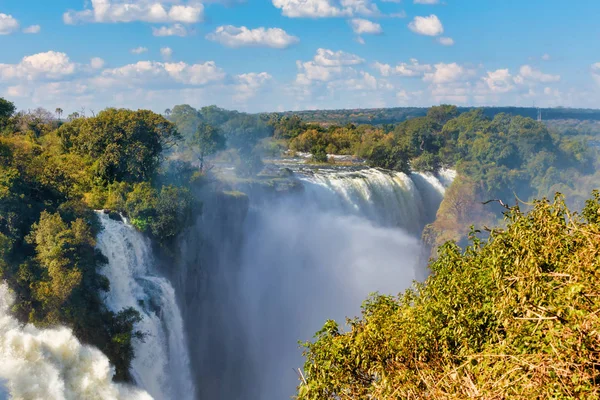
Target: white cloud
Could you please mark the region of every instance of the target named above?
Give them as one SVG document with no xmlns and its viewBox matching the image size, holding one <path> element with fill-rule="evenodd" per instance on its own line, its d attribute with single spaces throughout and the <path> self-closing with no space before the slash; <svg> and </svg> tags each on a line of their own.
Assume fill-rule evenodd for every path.
<svg viewBox="0 0 600 400">
<path fill-rule="evenodd" d="M 600 62 L 598 63 L 596 63 L 591 66 L 591 71 L 592 77 L 600 86 Z"/>
<path fill-rule="evenodd" d="M 12 33 L 18 30 L 20 26 L 18 21 L 11 15 L 0 13 L 0 35 L 7 35 Z"/>
<path fill-rule="evenodd" d="M 272 80 L 272 76 L 264 71 L 260 73 L 249 73 L 237 75 L 235 78 L 236 83 L 234 99 L 237 101 L 245 101 L 255 96 L 266 84 Z"/>
<path fill-rule="evenodd" d="M 449 37 L 441 37 L 436 40 L 439 42 L 439 43 L 445 46 L 453 46 L 455 43 L 453 39 Z"/>
<path fill-rule="evenodd" d="M 142 46 L 129 50 L 133 54 L 141 54 L 146 52 L 149 50 L 145 47 L 140 47 Z"/>
<path fill-rule="evenodd" d="M 173 51 L 171 48 L 167 47 L 164 47 L 160 49 L 160 52 L 162 56 L 165 60 L 169 60 L 172 57 Z"/>
<path fill-rule="evenodd" d="M 283 15 L 292 18 L 316 18 L 339 17 L 351 17 L 355 15 L 378 15 L 379 11 L 376 5 L 369 0 L 272 0 L 272 4 L 277 8 L 281 9 Z"/>
<path fill-rule="evenodd" d="M 63 14 L 63 20 L 65 24 L 89 23 L 124 23 L 138 21 L 154 23 L 183 23 L 190 24 L 202 21 L 204 12 L 204 5 L 196 1 L 190 2 L 186 5 L 181 4 L 169 5 L 170 0 L 91 0 L 91 8 L 87 8 L 81 11 L 76 11 L 70 10 Z"/>
<path fill-rule="evenodd" d="M 436 15 L 433 14 L 428 17 L 423 17 L 419 16 L 415 17 L 411 23 L 409 24 L 409 28 L 414 32 L 421 35 L 432 36 L 436 36 L 441 35 L 444 31 L 443 25 L 439 19 Z"/>
<path fill-rule="evenodd" d="M 94 80 L 97 85 L 106 87 L 118 85 L 143 86 L 165 84 L 172 82 L 193 86 L 204 85 L 213 82 L 221 81 L 225 78 L 225 74 L 221 68 L 217 67 L 213 61 L 209 61 L 201 64 L 196 64 L 190 65 L 182 62 L 178 63 L 167 63 L 148 61 L 140 61 L 140 62 L 113 69 L 103 70 L 101 76 Z"/>
<path fill-rule="evenodd" d="M 225 46 L 234 48 L 241 47 L 268 47 L 282 49 L 290 46 L 299 42 L 298 38 L 289 34 L 281 28 L 266 28 L 262 27 L 251 29 L 244 26 L 238 27 L 228 25 L 218 27 L 215 31 L 207 35 L 206 38 L 219 43 Z"/>
<path fill-rule="evenodd" d="M 41 26 L 39 25 L 33 25 L 28 27 L 27 26 L 24 30 L 23 28 L 23 33 L 30 34 L 36 34 L 40 32 L 41 30 Z"/>
<path fill-rule="evenodd" d="M 361 64 L 365 61 L 358 56 L 353 54 L 340 51 L 335 52 L 327 49 L 319 48 L 314 58 L 315 63 L 319 65 L 327 67 L 331 67 L 349 65 L 356 65 Z"/>
<path fill-rule="evenodd" d="M 350 67 L 364 63 L 364 59 L 360 58 L 359 56 L 341 51 L 336 51 L 320 48 L 317 51 L 312 61 L 302 62 L 297 60 L 298 73 L 296 79 L 296 83 L 303 85 L 310 85 L 313 81 L 325 82 L 337 79 L 343 76 L 353 75 L 357 72 Z"/>
<path fill-rule="evenodd" d="M 327 85 L 328 90 L 336 90 L 365 91 L 373 91 L 381 88 L 378 84 L 378 82 L 376 78 L 370 74 L 364 71 L 360 71 L 356 78 L 344 79 L 337 81 L 332 82 Z"/>
<path fill-rule="evenodd" d="M 426 4 L 430 5 L 439 4 L 439 0 L 414 0 L 414 3 L 417 4 Z"/>
<path fill-rule="evenodd" d="M 514 84 L 514 80 L 508 69 L 499 69 L 495 71 L 488 71 L 486 77 L 485 75 L 482 79 L 492 93 L 506 93 L 511 91 L 515 88 Z"/>
<path fill-rule="evenodd" d="M 428 64 L 420 64 L 417 59 L 410 59 L 410 63 L 401 63 L 393 67 L 388 64 L 384 64 L 376 62 L 371 66 L 378 71 L 383 76 L 398 75 L 404 77 L 418 77 L 422 76 L 427 72 L 432 71 L 432 66 Z"/>
<path fill-rule="evenodd" d="M 561 79 L 560 75 L 556 75 L 546 74 L 528 65 L 525 65 L 520 68 L 519 75 L 515 79 L 516 82 L 520 84 L 528 83 L 532 82 L 537 83 L 546 83 L 557 82 Z"/>
<path fill-rule="evenodd" d="M 474 74 L 474 72 L 467 69 L 460 65 L 456 63 L 452 63 L 448 64 L 444 63 L 439 63 L 434 65 L 434 71 L 424 74 L 423 80 L 427 82 L 431 82 L 435 84 L 444 84 L 461 81 Z"/>
<path fill-rule="evenodd" d="M 383 31 L 380 24 L 364 19 L 356 18 L 350 21 L 350 24 L 355 34 L 381 34 Z"/>
<path fill-rule="evenodd" d="M 551 56 L 549 54 L 545 54 L 541 57 L 543 61 L 549 61 L 551 60 Z"/>
<path fill-rule="evenodd" d="M 188 35 L 188 31 L 184 25 L 180 24 L 175 24 L 171 26 L 163 26 L 159 28 L 154 27 L 152 28 L 153 36 L 161 37 L 170 36 L 175 36 L 184 37 Z"/>
<path fill-rule="evenodd" d="M 20 63 L 16 64 L 0 64 L 0 80 L 6 81 L 19 80 L 31 80 L 45 79 L 54 80 L 63 78 L 67 76 L 72 75 L 76 72 L 76 64 L 72 63 L 65 53 L 50 51 L 46 52 L 24 57 Z"/>
<path fill-rule="evenodd" d="M 101 69 L 104 67 L 105 63 L 105 62 L 102 58 L 96 57 L 95 57 L 90 60 L 90 66 L 94 69 Z"/>
</svg>

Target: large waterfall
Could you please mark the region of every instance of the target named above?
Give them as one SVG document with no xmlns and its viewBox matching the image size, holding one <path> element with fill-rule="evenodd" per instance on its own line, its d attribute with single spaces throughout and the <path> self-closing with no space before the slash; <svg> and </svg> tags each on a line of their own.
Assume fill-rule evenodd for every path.
<svg viewBox="0 0 600 400">
<path fill-rule="evenodd" d="M 152 400 L 149 394 L 132 387 L 113 383 L 114 368 L 110 366 L 109 361 L 99 350 L 81 344 L 69 329 L 64 328 L 50 329 L 39 329 L 31 325 L 22 326 L 9 312 L 15 300 L 5 283 L 0 283 L 0 399 L 11 399 L 35 400 L 39 399 L 52 400 Z"/>
<path fill-rule="evenodd" d="M 425 225 L 433 220 L 448 186 L 454 177 L 452 171 L 443 171 L 439 174 L 405 174 L 375 169 L 297 170 L 295 176 L 303 190 L 280 193 L 254 191 L 248 200 L 236 193 L 205 193 L 203 213 L 179 241 L 176 253 L 155 259 L 150 241 L 126 223 L 113 220 L 103 213 L 97 213 L 103 227 L 97 241 L 98 247 L 110 262 L 101 271 L 110 280 L 110 290 L 104 298 L 107 307 L 116 312 L 128 307 L 136 309 L 144 319 L 135 327 L 146 335 L 145 340 L 134 342 L 135 354 L 131 372 L 140 389 L 112 383 L 113 370 L 106 357 L 97 350 L 80 344 L 69 330 L 64 328 L 41 330 L 29 325 L 21 326 L 7 313 L 13 301 L 5 284 L 0 286 L 0 399 L 10 394 L 16 399 L 115 399 L 283 400 L 293 395 L 298 382 L 297 369 L 303 367 L 298 341 L 307 341 L 331 317 L 343 324 L 345 317 L 359 315 L 361 302 L 372 292 L 398 294 L 426 274 L 419 235 Z"/>
<path fill-rule="evenodd" d="M 252 190 L 250 211 L 245 221 L 215 219 L 215 208 L 226 214 L 232 209 L 223 210 L 223 200 L 207 204 L 204 217 L 198 221 L 195 232 L 181 243 L 184 262 L 177 268 L 184 273 L 179 279 L 179 291 L 196 294 L 186 300 L 186 327 L 194 332 L 195 346 L 201 346 L 202 352 L 193 353 L 194 376 L 198 383 L 199 399 L 241 400 L 246 399 L 279 400 L 292 397 L 298 382 L 296 368 L 303 367 L 298 341 L 308 341 L 327 319 L 333 318 L 342 323 L 345 317 L 359 315 L 361 302 L 372 292 L 397 294 L 426 275 L 419 236 L 424 226 L 435 218 L 447 184 L 453 179 L 451 171 L 443 171 L 440 175 L 422 174 L 409 175 L 376 169 L 296 170 L 295 174 L 304 190 L 273 196 L 270 192 L 261 199 L 260 192 Z M 238 256 L 232 256 L 231 233 L 237 229 L 242 232 Z"/>
<path fill-rule="evenodd" d="M 182 318 L 176 300 L 174 289 L 167 279 L 156 275 L 149 240 L 129 226 L 124 223 L 112 220 L 107 214 L 97 213 L 104 228 L 98 237 L 97 246 L 110 262 L 101 271 L 110 280 L 110 290 L 104 299 L 108 308 L 116 312 L 129 307 L 136 309 L 144 319 L 135 327 L 147 336 L 142 341 L 134 340 L 135 357 L 132 363 L 132 372 L 137 384 L 146 390 L 156 399 L 195 399 L 194 386 L 190 375 L 187 345 Z"/>
</svg>

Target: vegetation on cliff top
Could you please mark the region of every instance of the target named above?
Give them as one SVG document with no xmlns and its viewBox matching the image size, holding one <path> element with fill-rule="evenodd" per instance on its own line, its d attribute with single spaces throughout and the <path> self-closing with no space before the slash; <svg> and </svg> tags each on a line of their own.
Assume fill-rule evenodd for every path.
<svg viewBox="0 0 600 400">
<path fill-rule="evenodd" d="M 133 328 L 140 317 L 135 310 L 126 309 L 114 314 L 106 308 L 100 294 L 109 289 L 109 282 L 100 272 L 107 259 L 95 249 L 95 239 L 101 227 L 92 209 L 107 208 L 126 214 L 137 228 L 164 243 L 172 239 L 191 221 L 190 215 L 194 202 L 188 188 L 169 183 L 162 184 L 163 153 L 180 138 L 172 122 L 152 112 L 108 109 L 91 118 L 73 116 L 70 122 L 62 123 L 43 110 L 16 114 L 14 105 L 0 98 L 0 279 L 6 280 L 17 296 L 14 311 L 19 320 L 42 326 L 63 325 L 71 327 L 79 340 L 96 346 L 105 353 L 116 368 L 116 380 L 130 380 L 129 368 L 133 355 L 132 339 L 144 336 Z"/>
<path fill-rule="evenodd" d="M 346 399 L 431 399 L 483 398 L 490 399 L 513 398 L 576 398 L 595 399 L 600 396 L 600 334 L 600 279 L 598 267 L 600 260 L 600 194 L 596 191 L 581 215 L 569 212 L 562 197 L 558 195 L 554 202 L 537 201 L 530 212 L 525 213 L 515 206 L 505 213 L 507 228 L 492 231 L 486 242 L 476 238 L 476 232 L 472 232 L 469 246 L 463 251 L 451 241 L 440 249 L 439 258 L 430 264 L 432 273 L 425 283 L 415 283 L 413 288 L 397 296 L 375 295 L 364 303 L 362 317 L 348 320 L 348 331 L 343 331 L 335 321 L 328 321 L 312 342 L 305 343 L 305 374 L 298 390 L 298 400 Z"/>
</svg>

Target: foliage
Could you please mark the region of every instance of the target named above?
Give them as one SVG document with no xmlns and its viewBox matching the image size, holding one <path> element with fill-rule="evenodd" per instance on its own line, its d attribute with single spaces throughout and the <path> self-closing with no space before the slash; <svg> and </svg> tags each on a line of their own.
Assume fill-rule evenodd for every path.
<svg viewBox="0 0 600 400">
<path fill-rule="evenodd" d="M 347 321 L 350 329 L 344 333 L 334 321 L 328 321 L 312 343 L 305 343 L 305 383 L 300 383 L 297 399 L 372 398 L 376 399 L 407 398 L 418 399 L 441 398 L 447 399 L 468 398 L 598 398 L 600 391 L 597 381 L 600 377 L 596 366 L 600 358 L 599 317 L 597 311 L 600 304 L 598 293 L 600 289 L 597 265 L 600 260 L 600 226 L 597 222 L 598 194 L 588 203 L 588 213 L 596 218 L 590 220 L 570 213 L 559 195 L 554 202 L 538 201 L 528 214 L 513 206 L 506 214 L 506 230 L 494 230 L 486 242 L 472 236 L 471 243 L 464 252 L 455 244 L 449 243 L 440 248 L 440 257 L 430 265 L 432 274 L 425 283 L 416 283 L 413 288 L 396 297 L 375 295 L 364 303 L 362 317 Z"/>
<path fill-rule="evenodd" d="M 213 155 L 218 151 L 224 150 L 226 146 L 225 138 L 219 131 L 219 130 L 208 124 L 202 122 L 198 126 L 196 131 L 188 143 L 196 155 L 200 163 L 200 170 L 204 170 L 204 163 L 205 157 Z"/>
<path fill-rule="evenodd" d="M 149 234 L 164 242 L 170 240 L 191 222 L 189 216 L 193 201 L 187 189 L 162 184 L 158 174 L 163 152 L 179 137 L 173 125 L 162 117 L 149 111 L 107 110 L 92 119 L 71 114 L 68 122 L 60 126 L 52 114 L 43 109 L 14 114 L 14 108 L 0 98 L 0 104 L 6 112 L 0 143 L 0 278 L 6 281 L 19 297 L 13 311 L 21 321 L 43 326 L 59 324 L 70 327 L 82 342 L 92 344 L 104 352 L 115 366 L 117 380 L 130 380 L 129 367 L 134 354 L 131 340 L 144 336 L 133 328 L 140 317 L 135 310 L 127 309 L 114 313 L 106 309 L 100 294 L 109 289 L 109 281 L 99 273 L 107 259 L 95 248 L 95 238 L 102 227 L 91 208 L 108 208 L 125 213 L 132 212 Z"/>
<path fill-rule="evenodd" d="M 174 125 L 159 115 L 147 110 L 134 111 L 122 109 L 108 109 L 101 112 L 95 117 L 75 120 L 65 124 L 58 129 L 57 133 L 64 149 L 93 160 L 93 168 L 97 177 L 101 180 L 110 183 L 116 181 L 138 182 L 150 179 L 156 171 L 161 160 L 162 151 L 173 145 L 180 137 Z"/>
</svg>

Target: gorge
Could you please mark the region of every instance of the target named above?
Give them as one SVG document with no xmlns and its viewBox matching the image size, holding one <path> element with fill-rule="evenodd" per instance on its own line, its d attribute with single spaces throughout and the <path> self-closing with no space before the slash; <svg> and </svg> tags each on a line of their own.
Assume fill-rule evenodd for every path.
<svg viewBox="0 0 600 400">
<path fill-rule="evenodd" d="M 301 190 L 268 195 L 255 190 L 249 198 L 241 194 L 216 193 L 204 200 L 204 209 L 194 225 L 178 238 L 177 254 L 155 256 L 150 241 L 125 222 L 116 220 L 101 212 L 97 213 L 103 228 L 98 237 L 97 247 L 109 260 L 100 272 L 110 280 L 110 291 L 103 297 L 106 304 L 113 312 L 131 306 L 141 313 L 142 321 L 135 327 L 146 335 L 142 340 L 134 340 L 135 355 L 131 369 L 135 383 L 155 399 L 280 399 L 292 396 L 298 381 L 297 370 L 302 364 L 298 341 L 308 341 L 324 320 L 334 317 L 339 321 L 358 312 L 361 301 L 371 292 L 396 293 L 408 287 L 414 279 L 421 279 L 426 275 L 419 238 L 421 229 L 434 218 L 445 189 L 453 177 L 452 171 L 442 170 L 439 175 L 416 173 L 411 175 L 383 170 L 353 167 L 348 169 L 296 171 L 291 179 L 301 185 Z M 15 377 L 4 383 L 11 391 L 21 378 Z M 80 382 L 59 382 L 65 385 L 84 385 Z"/>
</svg>

